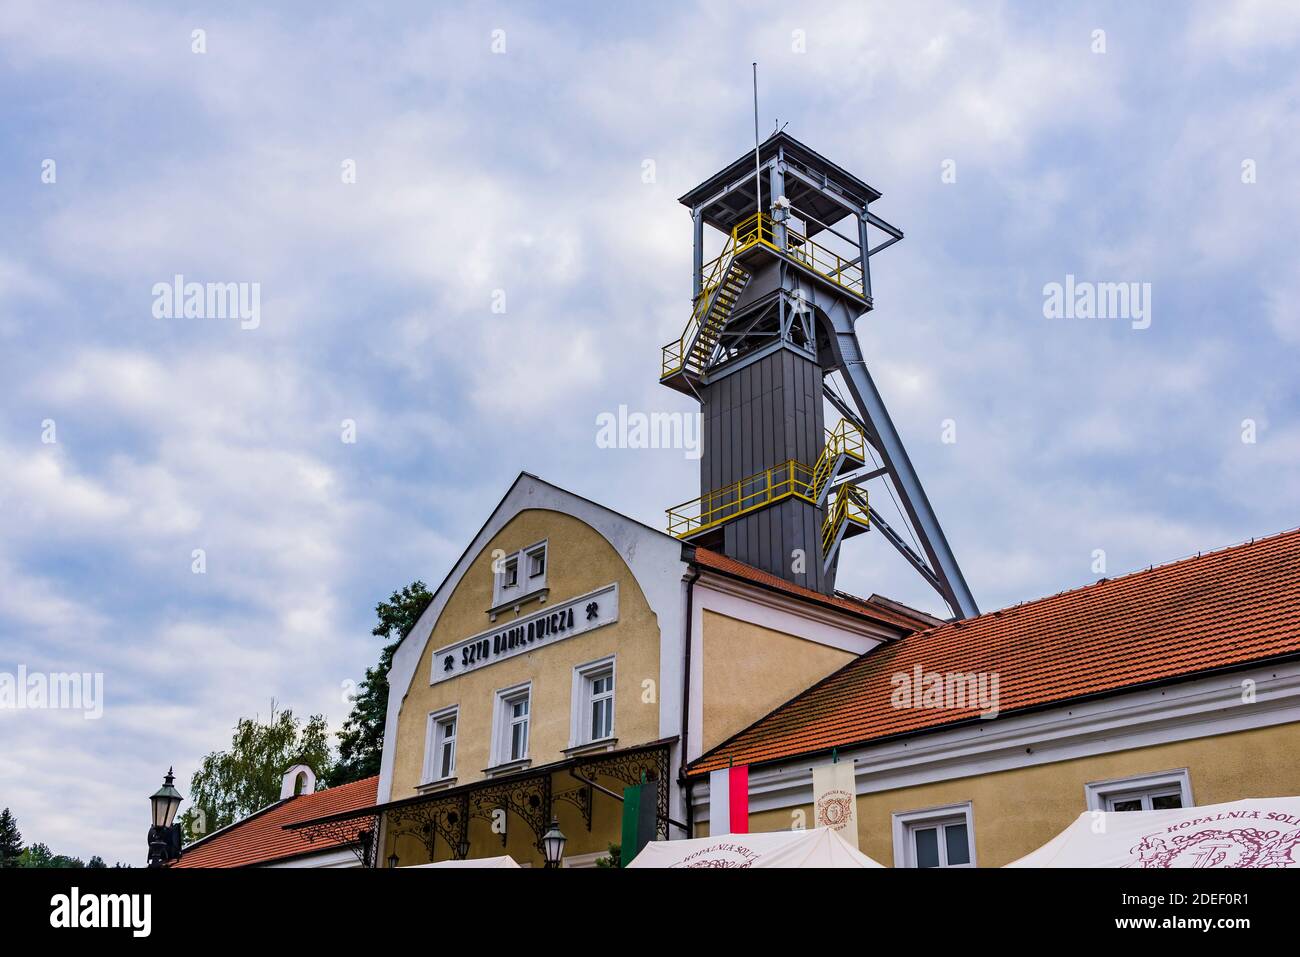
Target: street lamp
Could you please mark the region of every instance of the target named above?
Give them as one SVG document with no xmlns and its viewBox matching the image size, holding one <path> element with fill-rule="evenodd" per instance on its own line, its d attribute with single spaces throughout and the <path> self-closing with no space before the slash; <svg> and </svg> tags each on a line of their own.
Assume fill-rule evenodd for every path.
<svg viewBox="0 0 1300 957">
<path fill-rule="evenodd" d="M 398 867 L 399 858 L 396 851 L 388 856 L 387 861 L 389 868 L 394 869 Z"/>
<path fill-rule="evenodd" d="M 149 854 L 148 867 L 160 867 L 181 856 L 181 830 L 179 825 L 174 823 L 176 814 L 183 797 L 174 786 L 174 769 L 169 768 L 162 787 L 150 797 L 152 816 L 152 824 L 148 833 Z"/>
<path fill-rule="evenodd" d="M 468 839 L 462 839 L 457 846 L 457 858 L 464 861 L 468 856 L 470 849 L 470 845 Z"/>
<path fill-rule="evenodd" d="M 553 820 L 548 831 L 542 838 L 543 849 L 547 868 L 558 868 L 561 862 L 567 837 L 559 830 L 558 821 Z"/>
</svg>

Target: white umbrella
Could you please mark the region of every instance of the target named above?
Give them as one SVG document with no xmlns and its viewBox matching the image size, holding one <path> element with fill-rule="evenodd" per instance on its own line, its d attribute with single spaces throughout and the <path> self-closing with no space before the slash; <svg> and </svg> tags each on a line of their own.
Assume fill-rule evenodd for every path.
<svg viewBox="0 0 1300 957">
<path fill-rule="evenodd" d="M 1300 797 L 1243 800 L 1185 809 L 1119 812 L 1086 811 L 1066 829 L 1039 849 L 1005 866 L 1010 867 L 1173 868 L 1300 868 Z"/>
<path fill-rule="evenodd" d="M 627 866 L 633 868 L 875 868 L 883 866 L 860 852 L 831 828 L 812 829 L 744 834 L 731 834 L 705 838 L 650 842 Z"/>
<path fill-rule="evenodd" d="M 460 860 L 448 860 L 419 865 L 412 865 L 399 869 L 440 868 L 510 868 L 519 869 L 520 865 L 509 855 L 495 857 Z"/>
</svg>

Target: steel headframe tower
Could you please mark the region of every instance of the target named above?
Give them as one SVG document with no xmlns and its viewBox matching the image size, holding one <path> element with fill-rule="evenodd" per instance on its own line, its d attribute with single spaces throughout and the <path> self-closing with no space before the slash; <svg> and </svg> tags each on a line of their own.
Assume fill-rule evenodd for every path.
<svg viewBox="0 0 1300 957">
<path fill-rule="evenodd" d="M 904 237 L 901 231 L 869 211 L 882 194 L 787 134 L 779 132 L 680 198 L 694 221 L 693 310 L 681 338 L 664 346 L 661 383 L 699 399 L 704 422 L 700 497 L 668 510 L 669 531 L 686 541 L 712 548 L 788 580 L 827 593 L 833 592 L 839 550 L 844 540 L 875 527 L 941 595 L 957 619 L 978 615 L 977 606 L 868 369 L 855 332 L 855 322 L 872 309 L 870 258 Z M 868 506 L 866 482 L 884 482 L 910 527 L 893 528 Z M 705 261 L 706 225 L 721 234 L 721 252 Z M 843 416 L 835 429 L 824 428 L 824 398 Z M 848 388 L 847 398 L 835 386 L 836 372 Z"/>
</svg>

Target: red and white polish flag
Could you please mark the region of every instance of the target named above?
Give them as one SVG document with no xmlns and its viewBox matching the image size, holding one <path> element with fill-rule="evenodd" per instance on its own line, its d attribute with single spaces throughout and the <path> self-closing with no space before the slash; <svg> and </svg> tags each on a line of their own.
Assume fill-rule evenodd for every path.
<svg viewBox="0 0 1300 957">
<path fill-rule="evenodd" d="M 709 827 L 711 836 L 748 833 L 748 765 L 743 765 L 710 772 L 710 816 Z"/>
</svg>

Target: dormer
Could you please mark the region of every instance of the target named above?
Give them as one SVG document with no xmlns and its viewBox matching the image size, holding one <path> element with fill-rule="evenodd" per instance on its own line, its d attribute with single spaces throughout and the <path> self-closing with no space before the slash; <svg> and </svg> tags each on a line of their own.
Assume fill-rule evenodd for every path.
<svg viewBox="0 0 1300 957">
<path fill-rule="evenodd" d="M 317 777 L 311 767 L 305 764 L 297 764 L 287 770 L 282 777 L 282 785 L 280 795 L 281 800 L 294 797 L 303 794 L 312 794 L 316 789 Z"/>
</svg>

